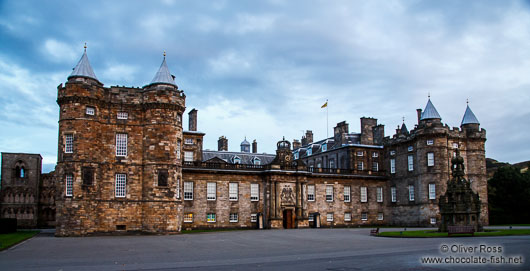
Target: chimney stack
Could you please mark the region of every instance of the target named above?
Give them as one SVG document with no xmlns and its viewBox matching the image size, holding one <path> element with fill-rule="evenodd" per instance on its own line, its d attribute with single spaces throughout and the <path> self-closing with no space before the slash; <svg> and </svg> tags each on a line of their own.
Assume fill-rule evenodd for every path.
<svg viewBox="0 0 530 271">
<path fill-rule="evenodd" d="M 220 136 L 218 140 L 218 151 L 228 151 L 228 141 L 226 137 L 224 136 Z"/>
<path fill-rule="evenodd" d="M 197 111 L 194 107 L 188 114 L 189 116 L 189 131 L 197 131 Z"/>
<path fill-rule="evenodd" d="M 293 150 L 295 150 L 301 147 L 301 144 L 299 140 L 295 139 L 293 139 L 292 146 Z"/>
<path fill-rule="evenodd" d="M 257 141 L 254 139 L 252 143 L 252 153 L 257 153 Z"/>
<path fill-rule="evenodd" d="M 420 121 L 422 113 L 422 109 L 417 109 L 417 116 L 418 126 L 420 123 Z"/>
<path fill-rule="evenodd" d="M 306 133 L 306 140 L 307 144 L 309 144 L 313 143 L 313 135 L 312 130 L 307 130 Z"/>
</svg>

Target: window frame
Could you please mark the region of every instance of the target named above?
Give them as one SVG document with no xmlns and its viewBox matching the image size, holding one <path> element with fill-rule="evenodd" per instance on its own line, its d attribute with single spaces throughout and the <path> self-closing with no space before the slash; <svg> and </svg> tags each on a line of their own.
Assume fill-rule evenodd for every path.
<svg viewBox="0 0 530 271">
<path fill-rule="evenodd" d="M 253 201 L 259 201 L 259 183 L 251 183 L 250 186 L 250 200 Z"/>
<path fill-rule="evenodd" d="M 360 202 L 362 203 L 366 203 L 368 200 L 368 194 L 367 187 L 365 186 L 361 186 L 360 189 Z"/>
<path fill-rule="evenodd" d="M 68 197 L 73 197 L 74 175 L 70 173 L 67 173 L 65 176 L 65 196 Z"/>
<path fill-rule="evenodd" d="M 415 201 L 415 192 L 414 185 L 409 185 L 408 187 L 409 197 L 409 201 Z"/>
<path fill-rule="evenodd" d="M 378 203 L 382 203 L 383 201 L 383 187 L 377 187 L 377 196 L 376 198 Z"/>
<path fill-rule="evenodd" d="M 364 162 L 362 161 L 357 161 L 357 170 L 361 170 L 360 171 L 364 170 Z"/>
<path fill-rule="evenodd" d="M 351 222 L 352 220 L 352 216 L 351 212 L 348 212 L 344 213 L 344 221 L 347 222 Z"/>
<path fill-rule="evenodd" d="M 395 203 L 396 201 L 397 203 L 397 188 L 394 186 L 392 186 L 391 189 L 391 202 Z"/>
<path fill-rule="evenodd" d="M 96 112 L 96 108 L 92 106 L 86 106 L 85 109 L 85 115 L 94 116 L 95 116 Z"/>
<path fill-rule="evenodd" d="M 128 118 L 128 112 L 122 111 L 118 111 L 120 112 L 117 112 L 116 118 L 119 120 L 127 120 Z"/>
<path fill-rule="evenodd" d="M 207 213 L 207 223 L 215 223 L 216 221 L 216 213 Z"/>
<path fill-rule="evenodd" d="M 428 152 L 427 155 L 427 166 L 429 167 L 433 167 L 435 165 L 435 161 L 434 152 Z"/>
<path fill-rule="evenodd" d="M 436 184 L 434 183 L 429 183 L 428 186 L 428 196 L 429 200 L 436 200 Z"/>
<path fill-rule="evenodd" d="M 238 201 L 239 195 L 238 196 L 239 190 L 238 183 L 236 182 L 229 182 L 229 201 Z"/>
<path fill-rule="evenodd" d="M 372 170 L 373 172 L 377 172 L 379 171 L 378 162 L 373 161 L 372 164 Z"/>
<path fill-rule="evenodd" d="M 207 190 L 206 197 L 207 201 L 214 201 L 216 200 L 216 196 L 217 188 L 216 190 L 217 183 L 215 182 L 207 182 Z"/>
<path fill-rule="evenodd" d="M 193 213 L 185 213 L 183 219 L 183 223 L 193 223 Z"/>
<path fill-rule="evenodd" d="M 414 170 L 414 158 L 412 154 L 409 154 L 407 157 L 407 159 L 408 171 L 411 172 Z"/>
<path fill-rule="evenodd" d="M 344 202 L 351 202 L 351 186 L 344 186 Z"/>
<path fill-rule="evenodd" d="M 316 197 L 316 188 L 314 184 L 312 185 L 308 185 L 307 188 L 307 201 L 311 201 L 311 202 L 315 201 Z"/>
<path fill-rule="evenodd" d="M 384 219 L 384 213 L 382 212 L 378 212 L 377 219 L 379 221 L 385 220 Z"/>
<path fill-rule="evenodd" d="M 363 221 L 367 221 L 368 219 L 368 213 L 366 212 L 361 212 L 361 220 Z"/>
<path fill-rule="evenodd" d="M 433 145 L 434 145 L 434 140 L 432 139 L 427 139 L 426 141 L 426 145 L 430 145 L 428 146 Z"/>
<path fill-rule="evenodd" d="M 126 157 L 128 153 L 128 134 L 126 133 L 116 133 L 116 142 L 115 149 L 116 147 L 115 153 L 117 157 Z"/>
<path fill-rule="evenodd" d="M 412 146 L 408 146 L 407 150 L 408 152 L 412 152 L 414 149 L 414 147 Z"/>
<path fill-rule="evenodd" d="M 328 185 L 330 184 L 326 185 L 326 202 L 333 202 L 334 198 L 334 192 L 333 185 Z"/>
<path fill-rule="evenodd" d="M 251 213 L 250 218 L 250 222 L 253 223 L 257 222 L 258 218 L 257 220 L 257 213 Z"/>
<path fill-rule="evenodd" d="M 238 213 L 230 213 L 229 216 L 229 223 L 235 223 L 239 222 L 238 217 Z"/>
<path fill-rule="evenodd" d="M 65 140 L 64 147 L 65 145 L 64 152 L 65 153 L 73 153 L 73 147 L 74 135 L 71 133 L 63 135 L 65 136 Z"/>
<path fill-rule="evenodd" d="M 193 162 L 194 160 L 194 152 L 192 151 L 184 151 L 184 162 Z"/>
<path fill-rule="evenodd" d="M 333 222 L 334 220 L 334 213 L 326 213 L 326 221 L 329 222 Z"/>
<path fill-rule="evenodd" d="M 160 187 L 168 187 L 169 183 L 169 175 L 168 170 L 162 169 L 163 170 L 158 170 L 157 182 L 157 186 Z M 164 182 L 165 180 L 165 184 Z"/>
<path fill-rule="evenodd" d="M 390 161 L 390 172 L 391 174 L 395 174 L 396 172 L 396 160 L 395 158 L 391 158 Z"/>
<path fill-rule="evenodd" d="M 194 182 L 186 182 L 185 180 L 183 190 L 183 197 L 185 201 L 188 200 L 193 200 L 194 198 Z"/>
<path fill-rule="evenodd" d="M 115 197 L 118 198 L 125 198 L 127 194 L 127 174 L 123 173 L 116 173 L 115 176 Z"/>
</svg>

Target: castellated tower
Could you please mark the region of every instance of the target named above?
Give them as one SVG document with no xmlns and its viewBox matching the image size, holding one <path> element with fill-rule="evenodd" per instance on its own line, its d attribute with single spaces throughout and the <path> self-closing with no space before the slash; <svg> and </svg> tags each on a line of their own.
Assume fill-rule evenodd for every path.
<svg viewBox="0 0 530 271">
<path fill-rule="evenodd" d="M 180 148 L 183 137 L 182 122 L 182 115 L 185 109 L 185 95 L 174 82 L 174 77 L 170 74 L 165 58 L 151 83 L 141 88 L 112 86 L 106 87 L 98 80 L 89 63 L 85 47 L 85 52 L 64 86 L 59 84 L 57 102 L 60 108 L 58 147 L 58 160 L 56 169 L 57 189 L 57 236 L 89 235 L 94 233 L 125 232 L 177 232 L 181 230 L 182 211 L 181 198 L 182 162 L 180 158 Z"/>
</svg>

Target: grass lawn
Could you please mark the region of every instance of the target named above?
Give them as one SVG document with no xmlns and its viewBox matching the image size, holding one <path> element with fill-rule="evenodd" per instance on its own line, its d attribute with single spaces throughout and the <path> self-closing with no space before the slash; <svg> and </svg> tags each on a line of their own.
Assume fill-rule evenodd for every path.
<svg viewBox="0 0 530 271">
<path fill-rule="evenodd" d="M 438 237 L 442 238 L 444 237 L 448 237 L 448 233 L 437 232 L 436 230 L 419 230 L 417 231 L 404 231 L 384 232 L 380 232 L 378 236 L 387 237 L 405 237 L 403 238 L 412 237 L 427 238 Z M 513 230 L 505 229 L 501 229 L 497 230 L 486 230 L 483 232 L 476 232 L 474 236 L 480 237 L 483 236 L 499 236 L 522 235 L 530 235 L 530 229 L 511 229 Z M 472 236 L 469 234 L 455 234 L 450 237 L 467 236 Z"/>
<path fill-rule="evenodd" d="M 0 234 L 0 250 L 3 250 L 14 245 L 32 237 L 38 233 L 40 232 L 38 231 L 17 231 L 16 233 L 2 234 Z"/>
</svg>

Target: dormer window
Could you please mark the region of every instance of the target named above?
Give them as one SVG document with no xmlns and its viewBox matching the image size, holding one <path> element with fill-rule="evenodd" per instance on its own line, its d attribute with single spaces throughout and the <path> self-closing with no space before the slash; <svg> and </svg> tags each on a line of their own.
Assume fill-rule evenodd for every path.
<svg viewBox="0 0 530 271">
<path fill-rule="evenodd" d="M 312 155 L 312 147 L 308 147 L 307 150 L 306 155 L 307 153 L 307 157 L 308 156 Z"/>
<path fill-rule="evenodd" d="M 86 115 L 95 115 L 95 108 L 90 106 L 87 106 L 86 109 Z"/>
<path fill-rule="evenodd" d="M 117 115 L 117 119 L 121 119 L 124 120 L 128 119 L 128 113 L 126 112 L 118 112 Z"/>
<path fill-rule="evenodd" d="M 328 151 L 327 150 L 327 144 L 326 143 L 322 145 L 322 152 Z"/>
<path fill-rule="evenodd" d="M 256 165 L 261 165 L 261 161 L 260 158 L 256 157 L 253 159 L 253 164 Z"/>
<path fill-rule="evenodd" d="M 408 149 L 409 152 L 412 152 L 413 150 L 413 146 L 409 146 Z"/>
<path fill-rule="evenodd" d="M 233 161 L 234 164 L 241 164 L 241 160 L 240 157 L 236 156 L 234 156 Z"/>
<path fill-rule="evenodd" d="M 294 159 L 295 160 L 299 159 L 299 151 L 298 150 L 293 153 Z"/>
</svg>

